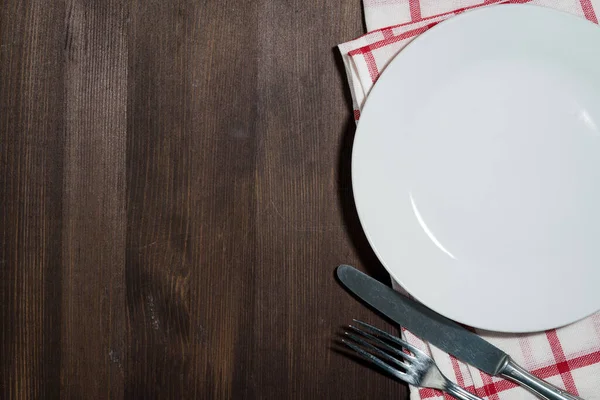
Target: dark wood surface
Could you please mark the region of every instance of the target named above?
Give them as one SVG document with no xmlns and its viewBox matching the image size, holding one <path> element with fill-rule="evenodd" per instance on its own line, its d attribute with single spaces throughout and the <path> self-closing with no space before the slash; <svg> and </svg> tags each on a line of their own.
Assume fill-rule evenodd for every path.
<svg viewBox="0 0 600 400">
<path fill-rule="evenodd" d="M 4 0 L 1 7 L 0 96 L 0 398 L 75 398 L 323 399 L 406 398 L 406 387 L 362 366 L 337 350 L 334 340 L 341 327 L 357 317 L 392 328 L 350 297 L 334 279 L 334 268 L 341 263 L 351 263 L 384 280 L 385 276 L 362 235 L 352 202 L 349 169 L 354 130 L 345 78 L 335 45 L 363 33 L 360 1 L 262 0 L 232 1 L 33 1 Z"/>
</svg>

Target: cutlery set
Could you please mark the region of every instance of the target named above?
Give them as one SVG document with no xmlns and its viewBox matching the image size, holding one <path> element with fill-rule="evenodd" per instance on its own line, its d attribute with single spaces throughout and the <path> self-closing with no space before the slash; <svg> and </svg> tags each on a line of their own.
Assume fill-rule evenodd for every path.
<svg viewBox="0 0 600 400">
<path fill-rule="evenodd" d="M 534 376 L 518 365 L 504 352 L 463 327 L 348 265 L 342 265 L 337 268 L 337 277 L 348 290 L 373 309 L 387 318 L 405 328 L 423 340 L 490 375 L 506 378 L 524 387 L 542 399 L 553 400 L 576 400 L 581 398 L 568 393 Z M 406 342 L 381 330 L 359 321 L 355 321 L 358 326 L 349 326 L 344 343 L 363 357 L 396 378 L 415 386 L 426 387 L 444 391 L 458 399 L 480 399 L 450 382 L 439 370 L 432 359 L 418 349 Z"/>
</svg>

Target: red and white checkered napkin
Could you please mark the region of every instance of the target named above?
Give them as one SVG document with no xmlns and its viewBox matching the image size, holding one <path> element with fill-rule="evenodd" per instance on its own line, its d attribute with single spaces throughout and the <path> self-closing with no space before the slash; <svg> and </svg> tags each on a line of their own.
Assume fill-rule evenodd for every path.
<svg viewBox="0 0 600 400">
<path fill-rule="evenodd" d="M 554 8 L 574 14 L 598 24 L 596 10 L 600 10 L 600 0 L 413 0 L 363 0 L 366 23 L 369 33 L 352 41 L 339 45 L 352 94 L 355 120 L 358 120 L 365 100 L 381 72 L 395 55 L 414 38 L 434 25 L 466 10 L 498 3 L 527 3 Z M 482 337 L 506 352 L 519 364 L 537 376 L 586 399 L 600 399 L 600 312 L 592 316 L 566 327 L 534 334 L 501 334 L 477 331 Z M 431 355 L 445 375 L 462 386 L 482 397 L 497 400 L 536 399 L 529 392 L 506 380 L 488 376 L 477 369 L 462 363 L 431 345 L 425 343 L 407 331 L 403 331 L 403 336 L 410 342 L 423 349 Z M 443 395 L 435 390 L 411 388 L 411 399 L 444 399 Z"/>
</svg>

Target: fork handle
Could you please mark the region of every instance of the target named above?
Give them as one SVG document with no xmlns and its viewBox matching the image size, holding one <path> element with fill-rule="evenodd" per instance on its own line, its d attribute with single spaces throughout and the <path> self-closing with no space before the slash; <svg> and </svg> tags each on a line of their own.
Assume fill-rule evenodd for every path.
<svg viewBox="0 0 600 400">
<path fill-rule="evenodd" d="M 534 376 L 518 365 L 512 359 L 508 358 L 506 363 L 499 374 L 517 383 L 543 399 L 550 400 L 584 400 L 581 398 L 571 394 L 548 383 Z"/>
<path fill-rule="evenodd" d="M 457 399 L 462 400 L 483 400 L 483 399 L 469 392 L 451 381 L 447 380 L 445 387 L 443 390 L 444 391 L 452 396 Z"/>
</svg>

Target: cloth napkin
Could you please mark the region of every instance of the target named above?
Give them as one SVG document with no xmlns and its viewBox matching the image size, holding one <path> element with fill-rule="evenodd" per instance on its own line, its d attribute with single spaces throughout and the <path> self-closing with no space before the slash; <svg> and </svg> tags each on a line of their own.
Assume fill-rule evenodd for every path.
<svg viewBox="0 0 600 400">
<path fill-rule="evenodd" d="M 355 121 L 359 121 L 361 109 L 373 85 L 388 63 L 413 39 L 436 24 L 467 10 L 503 3 L 525 3 L 557 9 L 585 18 L 591 22 L 598 23 L 597 13 L 600 9 L 600 0 L 445 0 L 363 0 L 365 18 L 368 33 L 356 39 L 338 46 L 342 55 L 349 85 L 352 95 Z M 600 312 L 585 319 L 561 328 L 532 334 L 503 334 L 475 330 L 480 336 L 506 352 L 519 364 L 538 377 L 585 399 L 600 399 Z M 536 399 L 536 397 L 510 381 L 490 376 L 473 367 L 465 364 L 431 345 L 425 343 L 408 331 L 402 330 L 403 337 L 432 356 L 443 373 L 461 386 L 481 397 L 496 400 Z M 448 398 L 438 391 L 411 387 L 411 400 Z M 393 281 L 395 289 L 402 291 L 398 284 Z"/>
</svg>

